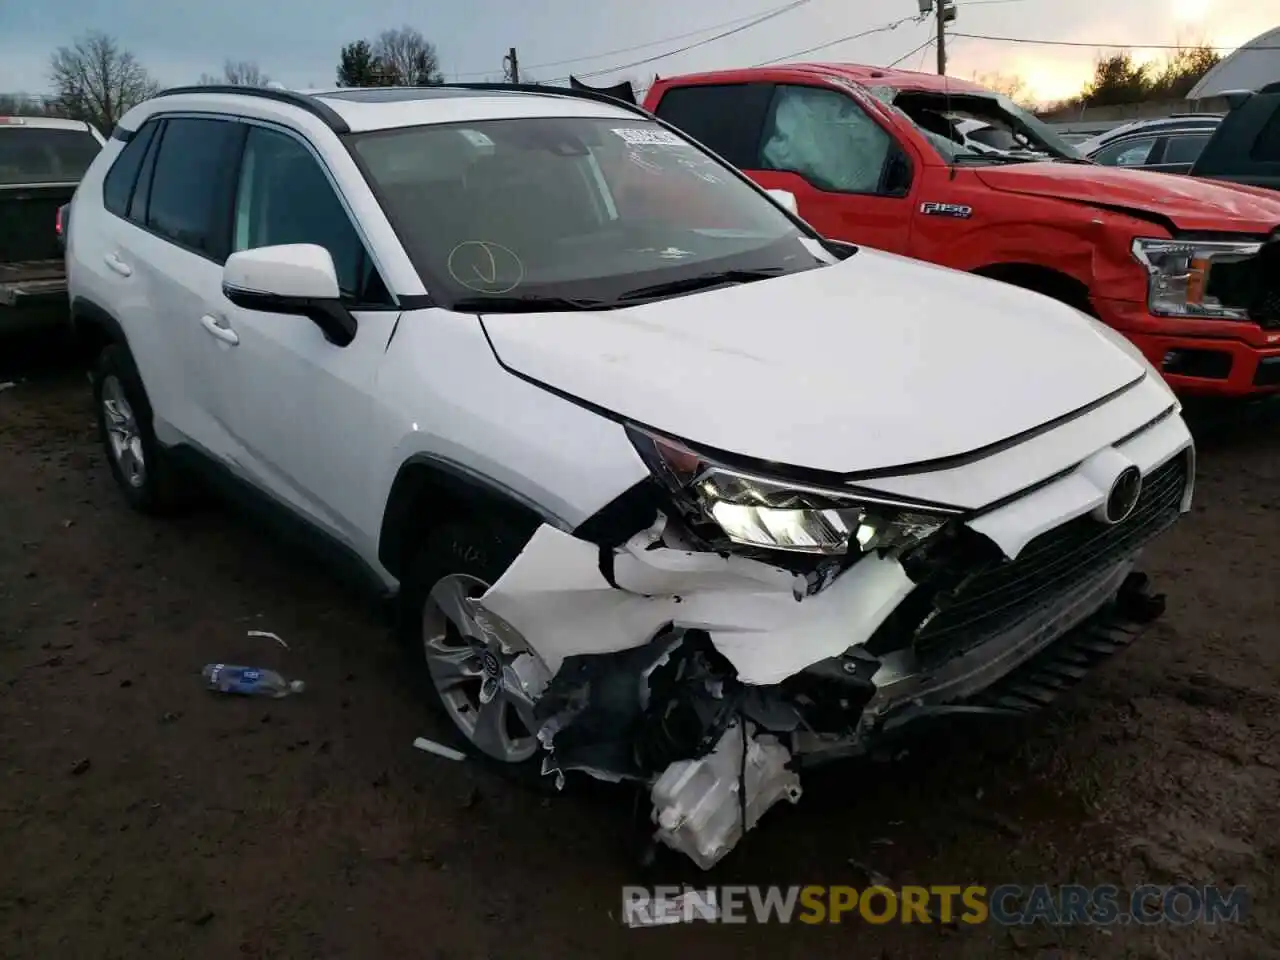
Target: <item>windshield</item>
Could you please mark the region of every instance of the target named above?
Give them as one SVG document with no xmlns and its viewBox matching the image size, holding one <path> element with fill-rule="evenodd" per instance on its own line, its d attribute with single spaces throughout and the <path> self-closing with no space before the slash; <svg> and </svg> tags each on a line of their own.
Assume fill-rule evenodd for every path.
<svg viewBox="0 0 1280 960">
<path fill-rule="evenodd" d="M 1049 126 L 1005 96 L 997 94 L 969 94 L 948 96 L 932 92 L 900 91 L 893 97 L 892 106 L 913 123 L 947 162 L 986 163 L 1007 162 L 1015 160 L 1080 160 L 1080 153 L 1052 130 Z"/>
<path fill-rule="evenodd" d="M 100 150 L 99 142 L 86 130 L 62 129 L 6 124 L 0 126 L 0 184 L 78 182 Z"/>
<path fill-rule="evenodd" d="M 575 118 L 506 119 L 394 129 L 351 136 L 350 145 L 429 292 L 444 306 L 490 297 L 485 309 L 513 309 L 515 301 L 554 298 L 575 304 L 610 305 L 644 290 L 658 296 L 664 284 L 690 292 L 713 275 L 724 273 L 726 283 L 812 268 L 831 260 L 795 222 L 735 173 L 681 137 L 644 118 Z"/>
</svg>

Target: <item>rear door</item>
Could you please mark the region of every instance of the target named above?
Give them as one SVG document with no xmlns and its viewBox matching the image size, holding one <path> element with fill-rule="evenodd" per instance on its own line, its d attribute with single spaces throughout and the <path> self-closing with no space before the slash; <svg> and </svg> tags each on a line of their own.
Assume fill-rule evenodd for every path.
<svg viewBox="0 0 1280 960">
<path fill-rule="evenodd" d="M 104 188 L 106 207 L 115 214 L 102 260 L 117 289 L 111 303 L 118 312 L 150 398 L 158 437 L 166 444 L 188 443 L 218 457 L 229 452 L 229 437 L 214 408 L 216 367 L 214 342 L 201 323 L 208 302 L 221 297 L 222 266 L 229 246 L 230 212 L 235 166 L 245 128 L 231 120 L 205 116 L 174 116 L 141 127 L 107 176 Z"/>
</svg>

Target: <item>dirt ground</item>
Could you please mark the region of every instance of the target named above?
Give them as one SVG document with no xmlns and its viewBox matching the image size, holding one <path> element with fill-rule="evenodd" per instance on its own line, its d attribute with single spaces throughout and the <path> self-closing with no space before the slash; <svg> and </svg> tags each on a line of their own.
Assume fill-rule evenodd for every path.
<svg viewBox="0 0 1280 960">
<path fill-rule="evenodd" d="M 1280 957 L 1280 804 L 1280 632 L 1275 581 L 1280 572 L 1280 409 L 1219 409 L 1195 421 L 1202 454 L 1195 511 L 1149 553 L 1145 567 L 1169 597 L 1168 615 L 1132 648 L 1104 665 L 1058 708 L 1024 724 L 942 730 L 896 762 L 850 764 L 811 779 L 797 808 L 776 809 L 716 871 L 681 877 L 710 883 L 866 883 L 868 869 L 900 884 L 1173 883 L 1247 885 L 1252 905 L 1244 924 L 1093 928 L 828 925 L 713 926 L 628 930 L 619 923 L 622 885 L 647 881 L 631 846 L 633 794 L 612 787 L 552 798 L 512 787 L 476 765 L 439 759 L 410 749 L 412 738 L 442 731 L 421 703 L 379 611 L 349 594 L 324 570 L 217 505 L 177 521 L 148 521 L 125 510 L 96 442 L 85 373 L 27 346 L 0 348 L 0 381 L 22 379 L 0 394 L 0 926 L 3 957 L 549 958 L 668 955 L 705 957 L 1052 958 Z M 202 690 L 197 671 L 213 659 L 273 666 L 308 682 L 303 696 L 273 702 L 220 698 Z M 249 628 L 276 631 L 290 647 L 244 636 Z"/>
</svg>

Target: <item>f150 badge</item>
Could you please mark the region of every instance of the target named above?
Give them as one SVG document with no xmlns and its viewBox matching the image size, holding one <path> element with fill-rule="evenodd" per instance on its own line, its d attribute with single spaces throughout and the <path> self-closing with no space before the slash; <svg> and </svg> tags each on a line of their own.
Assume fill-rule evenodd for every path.
<svg viewBox="0 0 1280 960">
<path fill-rule="evenodd" d="M 934 202 L 921 202 L 920 211 L 924 215 L 942 216 L 966 219 L 972 216 L 972 207 L 965 205 Z"/>
</svg>

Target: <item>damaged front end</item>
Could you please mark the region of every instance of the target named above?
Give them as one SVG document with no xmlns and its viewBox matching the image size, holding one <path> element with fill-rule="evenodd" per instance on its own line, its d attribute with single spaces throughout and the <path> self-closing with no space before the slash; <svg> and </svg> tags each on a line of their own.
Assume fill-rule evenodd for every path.
<svg viewBox="0 0 1280 960">
<path fill-rule="evenodd" d="M 533 703 L 548 775 L 577 769 L 603 779 L 649 784 L 657 839 L 709 869 L 775 804 L 801 797 L 799 773 L 807 765 L 865 753 L 915 720 L 954 713 L 1018 713 L 1038 708 L 1084 675 L 1094 661 L 1123 645 L 1163 608 L 1133 568 L 1138 551 L 1189 507 L 1194 455 L 1189 446 L 1138 473 L 1141 483 L 1124 488 L 1124 516 L 1108 515 L 1119 481 L 1096 509 L 1051 526 L 1020 502 L 978 521 L 958 510 L 762 477 L 721 466 L 674 442 L 641 434 L 635 440 L 656 478 L 654 485 L 621 499 L 605 520 L 575 536 L 544 525 L 478 604 L 485 628 L 528 649 L 505 678 Z M 1017 525 L 1030 533 L 1015 544 L 1008 531 Z"/>
</svg>

